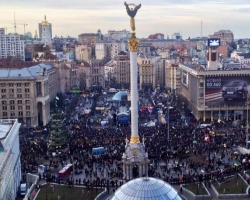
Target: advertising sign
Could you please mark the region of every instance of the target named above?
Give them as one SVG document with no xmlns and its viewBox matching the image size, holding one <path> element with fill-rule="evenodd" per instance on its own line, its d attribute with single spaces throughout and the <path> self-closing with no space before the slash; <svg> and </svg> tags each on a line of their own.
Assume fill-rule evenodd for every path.
<svg viewBox="0 0 250 200">
<path fill-rule="evenodd" d="M 220 38 L 210 38 L 206 41 L 206 45 L 212 47 L 216 47 L 220 46 Z"/>
<path fill-rule="evenodd" d="M 248 76 L 224 76 L 222 77 L 207 77 L 205 81 L 205 105 L 209 107 L 214 106 L 244 106 L 246 101 L 248 100 L 249 93 L 250 89 L 250 77 Z"/>
</svg>

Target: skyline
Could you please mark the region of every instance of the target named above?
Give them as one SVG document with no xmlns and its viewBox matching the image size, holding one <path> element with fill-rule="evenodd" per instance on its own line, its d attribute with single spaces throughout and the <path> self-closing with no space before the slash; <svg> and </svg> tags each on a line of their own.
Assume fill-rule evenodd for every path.
<svg viewBox="0 0 250 200">
<path fill-rule="evenodd" d="M 2 0 L 0 3 L 0 27 L 4 28 L 7 27 L 7 32 L 14 32 L 14 14 L 15 12 L 17 27 L 17 33 L 23 34 L 24 30 L 23 23 L 28 24 L 25 28 L 25 32 L 31 32 L 34 37 L 35 30 L 38 30 L 38 23 L 41 23 L 46 15 L 48 22 L 52 24 L 52 36 L 68 36 L 76 37 L 82 33 L 96 33 L 99 28 L 104 35 L 109 30 L 130 30 L 129 19 L 127 15 L 123 0 L 92 0 L 84 0 L 86 1 L 74 0 L 70 1 L 64 0 L 57 0 L 51 1 L 47 0 L 39 1 L 25 0 L 21 2 L 18 0 Z M 136 0 L 132 1 L 137 5 L 141 3 L 142 5 L 136 16 L 136 27 L 137 37 L 142 37 L 146 38 L 151 34 L 162 33 L 167 37 L 171 38 L 172 34 L 179 31 L 183 37 L 183 39 L 197 37 L 201 36 L 201 20 L 202 22 L 202 36 L 207 36 L 212 34 L 216 31 L 223 30 L 231 30 L 234 34 L 234 38 L 247 38 L 250 34 L 250 27 L 247 26 L 250 15 L 250 3 L 246 0 L 237 0 L 237 4 L 234 0 L 219 0 L 216 2 L 213 0 L 205 0 L 201 2 L 197 0 L 179 0 L 174 2 L 169 0 L 156 0 L 152 2 L 148 0 Z"/>
</svg>

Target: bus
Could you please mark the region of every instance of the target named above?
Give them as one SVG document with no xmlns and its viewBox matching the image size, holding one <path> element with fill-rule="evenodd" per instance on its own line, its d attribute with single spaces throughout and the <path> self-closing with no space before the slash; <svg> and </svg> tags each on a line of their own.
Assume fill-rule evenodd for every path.
<svg viewBox="0 0 250 200">
<path fill-rule="evenodd" d="M 71 164 L 67 164 L 66 166 L 61 169 L 58 173 L 60 178 L 64 178 L 69 176 L 73 171 L 73 165 Z"/>
</svg>

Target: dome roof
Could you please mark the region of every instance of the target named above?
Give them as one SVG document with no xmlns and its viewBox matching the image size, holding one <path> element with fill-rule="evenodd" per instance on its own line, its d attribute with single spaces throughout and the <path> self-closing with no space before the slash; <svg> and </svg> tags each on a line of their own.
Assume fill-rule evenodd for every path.
<svg viewBox="0 0 250 200">
<path fill-rule="evenodd" d="M 127 96 L 128 92 L 126 91 L 120 91 L 116 93 L 112 98 L 112 100 L 117 101 L 121 101 L 122 97 L 123 96 Z"/>
<path fill-rule="evenodd" d="M 130 181 L 118 188 L 111 200 L 181 200 L 183 199 L 173 187 L 167 183 L 162 180 L 153 178 L 151 177 L 143 177 L 135 179 L 134 179 Z"/>
</svg>

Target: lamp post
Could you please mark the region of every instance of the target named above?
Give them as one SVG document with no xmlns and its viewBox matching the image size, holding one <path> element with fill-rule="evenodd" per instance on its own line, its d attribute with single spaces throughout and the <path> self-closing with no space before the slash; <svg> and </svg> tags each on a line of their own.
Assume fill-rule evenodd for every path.
<svg viewBox="0 0 250 200">
<path fill-rule="evenodd" d="M 167 107 L 168 109 L 168 141 L 169 139 L 169 132 L 170 128 L 169 119 L 170 118 L 169 113 L 169 102 Z"/>
<path fill-rule="evenodd" d="M 249 105 L 249 101 L 247 101 L 246 104 L 247 107 L 246 112 L 247 110 L 246 117 L 247 117 L 246 121 L 247 119 L 246 124 L 246 148 L 248 148 L 248 134 L 249 124 L 248 119 L 249 121 L 248 116 L 248 111 Z"/>
</svg>

